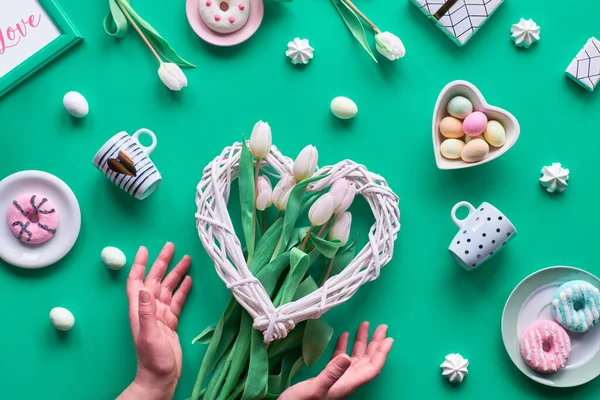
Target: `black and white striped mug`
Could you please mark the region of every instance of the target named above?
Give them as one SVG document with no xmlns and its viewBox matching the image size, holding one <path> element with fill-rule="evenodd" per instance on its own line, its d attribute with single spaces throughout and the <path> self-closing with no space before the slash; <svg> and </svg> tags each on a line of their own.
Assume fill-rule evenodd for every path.
<svg viewBox="0 0 600 400">
<path fill-rule="evenodd" d="M 157 141 L 155 134 L 147 129 L 140 129 L 131 136 L 125 131 L 116 134 L 104 144 L 96 154 L 93 160 L 94 165 L 104 173 L 112 182 L 131 195 L 140 200 L 144 199 L 154 192 L 162 180 L 160 173 L 149 156 L 156 147 Z M 143 133 L 151 137 L 152 141 L 151 146 L 145 146 L 140 143 L 139 138 Z"/>
</svg>

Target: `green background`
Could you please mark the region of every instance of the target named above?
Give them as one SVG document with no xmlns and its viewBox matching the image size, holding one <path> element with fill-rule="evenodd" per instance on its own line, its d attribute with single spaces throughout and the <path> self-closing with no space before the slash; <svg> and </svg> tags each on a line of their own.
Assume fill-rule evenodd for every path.
<svg viewBox="0 0 600 400">
<path fill-rule="evenodd" d="M 261 118 L 272 125 L 275 145 L 292 158 L 309 142 L 320 148 L 321 166 L 350 158 L 385 176 L 400 198 L 402 229 L 396 243 L 394 259 L 383 269 L 379 280 L 363 287 L 353 299 L 323 316 L 339 333 L 355 329 L 362 320 L 387 324 L 396 342 L 380 378 L 358 391 L 354 398 L 451 399 L 596 398 L 600 385 L 598 381 L 570 390 L 548 389 L 527 379 L 512 364 L 503 347 L 499 326 L 503 305 L 514 286 L 529 273 L 551 265 L 571 265 L 598 274 L 597 255 L 597 159 L 600 94 L 586 92 L 564 76 L 564 70 L 589 37 L 596 34 L 600 2 L 573 5 L 557 0 L 507 1 L 464 48 L 458 48 L 409 1 L 356 0 L 361 9 L 382 28 L 402 37 L 408 52 L 403 60 L 375 64 L 353 39 L 328 0 L 304 0 L 284 5 L 267 1 L 263 26 L 248 42 L 233 48 L 215 48 L 197 38 L 187 23 L 184 1 L 133 0 L 134 8 L 167 38 L 179 53 L 198 67 L 187 71 L 190 86 L 179 93 L 170 92 L 159 82 L 155 60 L 133 32 L 118 42 L 104 33 L 101 22 L 108 8 L 107 1 L 60 0 L 85 38 L 83 43 L 0 100 L 0 178 L 27 168 L 47 171 L 63 179 L 79 198 L 83 224 L 78 242 L 66 258 L 50 268 L 30 272 L 5 265 L 0 270 L 1 349 L 0 378 L 3 399 L 105 399 L 114 397 L 133 379 L 136 363 L 128 325 L 125 291 L 126 269 L 114 274 L 100 263 L 100 250 L 107 245 L 119 246 L 132 260 L 138 245 L 146 245 L 154 258 L 166 240 L 176 243 L 176 256 L 192 255 L 194 286 L 179 327 L 184 352 L 183 375 L 175 398 L 183 399 L 190 395 L 205 346 L 189 344 L 194 336 L 220 316 L 229 295 L 201 245 L 195 227 L 195 188 L 207 163 Z M 521 121 L 521 136 L 515 147 L 500 159 L 473 169 L 443 172 L 436 168 L 431 147 L 431 115 L 439 91 L 454 78 L 472 81 L 492 104 L 507 108 Z M 511 219 L 520 233 L 506 250 L 476 271 L 468 274 L 453 262 L 446 249 L 457 229 L 448 216 L 452 205 L 462 200 L 493 203 Z M 138 202 L 111 184 L 90 162 L 97 149 L 110 137 L 123 129 L 131 133 L 144 126 L 155 131 L 159 144 L 152 156 L 165 180 L 150 198 Z M 541 167 L 559 160 L 573 173 L 567 192 L 547 195 L 537 181 Z M 532 17 L 541 27 L 542 40 L 529 50 L 517 49 L 510 40 L 510 26 L 522 17 Z M 439 365 L 449 352 L 459 352 L 470 360 L 470 374 L 462 385 L 452 386 L 441 378 Z M 310 39 L 316 55 L 308 66 L 294 67 L 284 55 L 287 42 L 297 36 Z M 62 108 L 62 96 L 69 90 L 81 91 L 90 102 L 90 116 L 74 122 Z M 53 306 L 66 306 L 76 315 L 76 327 L 66 335 L 57 334 L 47 320 Z M 329 101 L 342 94 L 357 102 L 360 112 L 354 120 L 341 122 L 330 115 Z M 355 218 L 364 236 L 372 217 L 358 203 Z M 315 375 L 324 364 L 324 360 L 303 376 Z"/>
</svg>

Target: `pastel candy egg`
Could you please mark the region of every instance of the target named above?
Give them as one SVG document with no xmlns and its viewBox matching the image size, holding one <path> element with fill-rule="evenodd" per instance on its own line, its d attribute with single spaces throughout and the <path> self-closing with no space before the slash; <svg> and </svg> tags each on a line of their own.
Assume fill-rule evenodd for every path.
<svg viewBox="0 0 600 400">
<path fill-rule="evenodd" d="M 460 155 L 463 161 L 471 163 L 480 161 L 488 155 L 489 151 L 489 144 L 484 140 L 476 139 L 472 140 L 463 147 Z"/>
<path fill-rule="evenodd" d="M 83 95 L 79 93 L 74 91 L 69 91 L 63 98 L 63 104 L 68 113 L 77 118 L 81 118 L 86 117 L 89 111 L 89 107 L 88 103 L 86 99 Z"/>
<path fill-rule="evenodd" d="M 506 133 L 504 127 L 497 121 L 493 120 L 488 122 L 487 127 L 483 134 L 486 140 L 491 146 L 496 147 L 500 147 L 504 145 L 506 141 Z"/>
<path fill-rule="evenodd" d="M 63 331 L 67 331 L 71 329 L 74 325 L 75 319 L 73 315 L 70 311 L 65 308 L 61 307 L 54 307 L 50 312 L 49 318 L 51 322 L 57 330 Z"/>
<path fill-rule="evenodd" d="M 462 96 L 456 96 L 450 100 L 447 106 L 447 110 L 450 115 L 459 119 L 463 119 L 473 112 L 473 106 L 471 102 L 466 98 Z"/>
<path fill-rule="evenodd" d="M 125 266 L 126 262 L 126 257 L 124 253 L 119 249 L 115 247 L 109 246 L 103 249 L 101 253 L 101 258 L 105 265 L 106 264 L 109 269 L 114 270 L 119 270 Z"/>
<path fill-rule="evenodd" d="M 473 136 L 469 136 L 465 135 L 464 139 L 465 143 L 468 143 L 473 140 L 477 139 L 484 140 L 484 136 L 483 135 Z"/>
<path fill-rule="evenodd" d="M 440 133 L 447 138 L 461 138 L 464 134 L 462 125 L 464 124 L 459 119 L 452 117 L 445 117 L 440 121 L 439 126 Z"/>
<path fill-rule="evenodd" d="M 486 115 L 481 112 L 473 112 L 466 117 L 463 122 L 463 130 L 466 135 L 472 136 L 476 136 L 482 134 L 485 130 L 487 126 L 488 121 Z"/>
<path fill-rule="evenodd" d="M 465 143 L 461 140 L 457 139 L 446 139 L 441 143 L 440 150 L 442 156 L 448 159 L 458 159 L 461 157 L 461 153 L 464 147 L 465 147 Z"/>
<path fill-rule="evenodd" d="M 357 114 L 358 110 L 356 103 L 349 98 L 342 96 L 338 96 L 332 100 L 330 105 L 331 111 L 337 118 L 344 119 L 351 119 Z"/>
</svg>

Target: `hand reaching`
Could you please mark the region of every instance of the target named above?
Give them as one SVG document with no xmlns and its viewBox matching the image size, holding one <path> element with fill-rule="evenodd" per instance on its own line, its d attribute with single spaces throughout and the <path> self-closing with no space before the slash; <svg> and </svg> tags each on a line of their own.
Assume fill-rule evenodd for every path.
<svg viewBox="0 0 600 400">
<path fill-rule="evenodd" d="M 363 322 L 358 328 L 351 358 L 346 354 L 349 337 L 347 332 L 343 333 L 338 340 L 331 361 L 317 377 L 297 384 L 291 387 L 281 395 L 280 400 L 341 400 L 347 397 L 361 386 L 371 381 L 381 372 L 393 343 L 393 339 L 386 337 L 388 326 L 380 325 L 374 332 L 370 343 L 368 342 L 369 322 Z"/>
<path fill-rule="evenodd" d="M 129 304 L 129 318 L 137 355 L 138 365 L 135 380 L 120 396 L 120 400 L 155 399 L 171 399 L 181 374 L 182 360 L 182 350 L 176 331 L 180 314 L 191 288 L 192 281 L 190 276 L 186 276 L 192 259 L 186 255 L 163 280 L 163 278 L 174 253 L 174 245 L 167 242 L 144 280 L 144 276 L 148 259 L 148 250 L 144 247 L 139 248 L 127 282 L 127 293 Z M 178 291 L 174 290 L 181 281 Z"/>
</svg>

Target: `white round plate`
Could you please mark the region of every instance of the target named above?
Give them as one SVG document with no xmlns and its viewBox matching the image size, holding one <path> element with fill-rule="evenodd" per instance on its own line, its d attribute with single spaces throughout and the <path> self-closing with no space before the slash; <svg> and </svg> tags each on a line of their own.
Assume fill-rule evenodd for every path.
<svg viewBox="0 0 600 400">
<path fill-rule="evenodd" d="M 502 335 L 505 347 L 513 363 L 529 378 L 544 385 L 556 387 L 571 387 L 585 384 L 600 375 L 600 327 L 596 327 L 583 334 L 568 332 L 572 342 L 572 352 L 565 368 L 553 374 L 541 374 L 529 368 L 521 357 L 520 348 L 520 337 L 529 325 L 537 320 L 553 320 L 550 304 L 553 296 L 561 284 L 573 280 L 584 280 L 600 288 L 600 280 L 595 276 L 583 270 L 565 266 L 558 266 L 543 269 L 532 274 L 519 283 L 507 300 L 502 317 Z"/>
<path fill-rule="evenodd" d="M 61 180 L 55 176 L 41 171 L 22 171 L 9 176 L 0 181 L 0 244 L 0 258 L 6 262 L 17 267 L 34 269 L 45 267 L 55 263 L 64 257 L 71 249 L 75 243 L 79 234 L 81 222 L 81 216 L 78 201 L 70 188 Z M 17 239 L 9 229 L 6 214 L 14 199 L 21 194 L 30 192 L 38 192 L 48 197 L 59 213 L 60 219 L 56 234 L 52 239 L 44 243 L 36 245 L 28 245 Z"/>
</svg>

